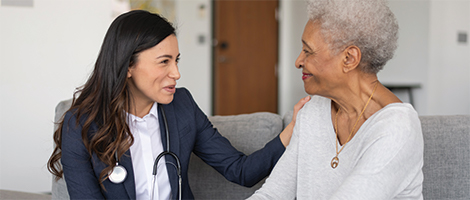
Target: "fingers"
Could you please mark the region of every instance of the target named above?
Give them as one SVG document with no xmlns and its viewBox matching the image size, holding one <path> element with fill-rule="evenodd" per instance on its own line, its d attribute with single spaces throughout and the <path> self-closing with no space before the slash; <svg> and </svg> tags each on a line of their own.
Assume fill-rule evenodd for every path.
<svg viewBox="0 0 470 200">
<path fill-rule="evenodd" d="M 286 148 L 290 141 L 293 131 L 293 129 L 295 122 L 297 114 L 302 107 L 303 107 L 305 103 L 309 101 L 311 97 L 309 96 L 308 96 L 299 100 L 299 101 L 294 107 L 294 111 L 291 123 L 288 124 L 285 129 L 281 132 L 280 137 L 282 143 Z"/>
<path fill-rule="evenodd" d="M 294 107 L 294 111 L 293 115 L 292 122 L 295 123 L 297 114 L 300 109 L 305 105 L 305 103 L 309 101 L 311 97 L 309 96 L 307 96 L 303 98 L 299 100 L 299 101 Z"/>
</svg>

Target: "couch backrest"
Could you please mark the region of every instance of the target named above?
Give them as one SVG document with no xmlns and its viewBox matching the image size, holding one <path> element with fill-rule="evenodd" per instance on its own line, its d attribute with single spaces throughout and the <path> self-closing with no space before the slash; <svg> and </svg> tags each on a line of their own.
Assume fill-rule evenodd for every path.
<svg viewBox="0 0 470 200">
<path fill-rule="evenodd" d="M 55 180 L 55 177 L 53 177 L 52 182 L 52 189 L 51 194 L 52 192 L 52 200 L 63 200 L 70 199 L 68 193 L 66 185 L 64 179 Z M 55 117 L 54 119 L 56 123 L 54 127 L 54 132 L 58 127 L 57 121 L 58 122 L 59 122 L 63 116 L 66 111 L 71 107 L 72 101 L 71 99 L 63 101 L 62 101 L 56 106 L 55 111 Z"/>
<path fill-rule="evenodd" d="M 470 199 L 470 116 L 420 116 L 424 140 L 424 163 L 423 170 L 424 176 L 423 191 L 424 199 L 428 200 L 435 199 Z M 235 147 L 244 153 L 249 154 L 258 149 L 263 147 L 265 143 L 275 137 L 283 129 L 282 124 L 286 125 L 291 121 L 292 111 L 285 114 L 282 120 L 279 115 L 268 113 L 259 113 L 231 116 L 213 116 L 209 118 L 222 135 L 228 138 Z M 189 181 L 196 199 L 242 199 L 250 195 L 262 185 L 263 181 L 251 188 L 242 187 L 228 181 L 197 157 L 193 155 L 190 162 Z M 53 181 L 52 199 L 69 199 L 64 180 L 60 178 L 58 182 Z M 71 105 L 71 100 L 60 102 L 56 108 L 56 122 L 63 114 Z"/>
<path fill-rule="evenodd" d="M 230 116 L 213 116 L 208 118 L 224 137 L 226 137 L 234 147 L 248 155 L 261 148 L 269 141 L 278 135 L 282 130 L 282 120 L 279 115 L 271 113 L 255 113 L 251 114 L 246 114 Z M 193 154 L 191 158 L 189 170 L 189 180 L 191 188 L 196 199 L 245 199 L 254 193 L 264 182 L 264 180 L 250 188 L 245 187 L 229 182 L 220 174 Z"/>
<path fill-rule="evenodd" d="M 423 189 L 424 199 L 461 199 L 470 200 L 470 116 L 421 116 L 422 129 L 424 138 L 424 164 L 423 168 L 424 178 Z"/>
</svg>

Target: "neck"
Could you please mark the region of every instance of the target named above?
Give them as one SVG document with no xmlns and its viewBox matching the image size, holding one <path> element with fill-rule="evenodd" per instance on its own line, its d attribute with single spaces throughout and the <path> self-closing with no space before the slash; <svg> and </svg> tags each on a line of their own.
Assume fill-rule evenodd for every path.
<svg viewBox="0 0 470 200">
<path fill-rule="evenodd" d="M 376 112 L 377 106 L 370 106 L 376 103 L 373 98 L 377 88 L 380 84 L 375 76 L 370 76 L 367 78 L 358 78 L 356 82 L 351 82 L 345 86 L 341 87 L 342 92 L 335 91 L 335 94 L 341 94 L 336 97 L 331 98 L 332 100 L 332 119 L 335 124 L 335 130 L 340 144 L 346 144 L 355 134 L 359 128 L 367 119 L 371 115 Z"/>
<path fill-rule="evenodd" d="M 135 102 L 131 103 L 131 107 L 129 111 L 127 112 L 135 116 L 142 118 L 148 114 L 154 103 L 155 102 L 150 101 L 142 102 L 133 101 Z"/>
<path fill-rule="evenodd" d="M 358 77 L 344 84 L 344 86 L 339 89 L 341 91 L 335 91 L 335 96 L 330 97 L 333 103 L 333 107 L 336 111 L 341 107 L 341 115 L 346 115 L 351 118 L 356 119 L 360 114 L 374 91 L 377 84 L 377 88 L 379 87 L 380 83 L 379 83 L 375 74 L 367 74 L 361 77 Z M 372 97 L 370 104 L 374 104 L 376 98 Z"/>
</svg>

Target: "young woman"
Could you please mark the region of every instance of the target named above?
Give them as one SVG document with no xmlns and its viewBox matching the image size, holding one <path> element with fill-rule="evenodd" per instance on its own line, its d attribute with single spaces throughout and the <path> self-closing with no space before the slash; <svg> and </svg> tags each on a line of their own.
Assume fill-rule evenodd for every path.
<svg viewBox="0 0 470 200">
<path fill-rule="evenodd" d="M 136 10 L 121 15 L 111 24 L 103 43 L 93 73 L 83 87 L 78 91 L 71 107 L 60 122 L 60 128 L 53 134 L 56 147 L 48 163 L 49 171 L 59 178 L 64 176 L 71 199 L 168 199 L 173 198 L 194 199 L 189 187 L 187 174 L 190 155 L 193 152 L 231 181 L 246 186 L 252 186 L 268 175 L 289 142 L 293 127 L 293 123 L 263 148 L 248 156 L 236 150 L 212 125 L 193 99 L 188 90 L 176 87 L 176 82 L 180 77 L 177 65 L 180 57 L 175 30 L 169 22 L 157 14 Z M 301 100 L 296 108 L 297 111 L 305 100 Z"/>
</svg>

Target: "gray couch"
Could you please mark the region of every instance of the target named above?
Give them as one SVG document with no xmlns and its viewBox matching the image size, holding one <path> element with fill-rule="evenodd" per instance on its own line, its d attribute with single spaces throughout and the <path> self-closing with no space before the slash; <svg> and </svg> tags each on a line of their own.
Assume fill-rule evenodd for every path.
<svg viewBox="0 0 470 200">
<path fill-rule="evenodd" d="M 466 200 L 470 199 L 470 116 L 421 116 L 421 120 L 424 138 L 424 178 L 423 193 L 425 199 L 457 199 Z M 221 134 L 228 138 L 234 146 L 244 153 L 249 154 L 258 149 L 281 132 L 284 126 L 288 124 L 292 116 L 292 111 L 283 117 L 272 113 L 257 113 L 229 116 L 214 116 L 208 117 Z M 196 199 L 245 199 L 261 186 L 263 181 L 251 188 L 242 187 L 226 180 L 213 169 L 204 163 L 198 157 L 194 156 L 190 160 L 189 179 L 191 187 Z M 57 182 L 53 181 L 52 199 L 68 199 L 65 183 L 62 179 Z M 71 100 L 60 102 L 56 108 L 56 121 L 61 117 L 66 109 L 70 107 Z"/>
</svg>

